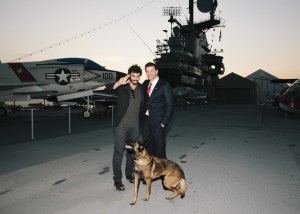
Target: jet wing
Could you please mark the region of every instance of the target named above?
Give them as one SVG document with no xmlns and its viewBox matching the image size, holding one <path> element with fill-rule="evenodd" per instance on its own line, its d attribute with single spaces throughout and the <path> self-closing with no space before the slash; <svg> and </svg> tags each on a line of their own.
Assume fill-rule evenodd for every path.
<svg viewBox="0 0 300 214">
<path fill-rule="evenodd" d="M 42 81 L 37 81 L 33 82 L 10 82 L 0 83 L 0 91 L 7 90 L 11 90 L 19 88 L 34 86 L 39 86 L 48 85 L 49 83 Z"/>
<path fill-rule="evenodd" d="M 96 91 L 95 90 L 93 96 L 96 98 L 115 98 L 118 96 L 115 94 L 102 92 Z"/>
</svg>

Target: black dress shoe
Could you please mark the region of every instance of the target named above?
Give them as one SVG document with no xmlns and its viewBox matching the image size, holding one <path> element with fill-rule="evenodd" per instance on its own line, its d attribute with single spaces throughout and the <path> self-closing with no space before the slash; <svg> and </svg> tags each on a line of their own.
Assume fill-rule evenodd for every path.
<svg viewBox="0 0 300 214">
<path fill-rule="evenodd" d="M 132 176 L 127 176 L 126 178 L 129 182 L 130 183 L 134 183 L 134 177 Z"/>
<path fill-rule="evenodd" d="M 124 191 L 125 190 L 125 186 L 123 185 L 122 181 L 117 181 L 113 183 L 115 184 L 114 185 L 118 191 Z"/>
</svg>

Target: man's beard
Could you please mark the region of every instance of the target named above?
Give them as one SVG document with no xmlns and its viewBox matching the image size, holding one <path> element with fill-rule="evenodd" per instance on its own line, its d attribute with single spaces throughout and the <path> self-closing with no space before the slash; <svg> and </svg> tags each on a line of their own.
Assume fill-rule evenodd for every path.
<svg viewBox="0 0 300 214">
<path fill-rule="evenodd" d="M 133 85 L 137 85 L 138 81 L 134 80 L 129 79 L 131 80 L 130 81 Z"/>
</svg>

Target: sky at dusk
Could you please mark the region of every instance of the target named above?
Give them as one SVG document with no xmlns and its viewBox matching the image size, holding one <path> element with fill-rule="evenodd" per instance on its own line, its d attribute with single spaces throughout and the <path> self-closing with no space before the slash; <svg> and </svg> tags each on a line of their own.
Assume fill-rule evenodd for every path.
<svg viewBox="0 0 300 214">
<path fill-rule="evenodd" d="M 166 33 L 162 31 L 167 29 L 170 36 L 170 28 L 169 17 L 162 15 L 162 7 L 182 7 L 183 13 L 177 18 L 182 24 L 186 24 L 186 20 L 189 16 L 188 7 L 188 0 L 128 0 L 124 1 L 90 0 L 0 0 L 0 27 L 1 31 L 0 48 L 0 59 L 3 63 L 17 60 L 14 62 L 44 60 L 57 58 L 74 57 L 88 58 L 109 69 L 126 72 L 132 64 L 138 64 L 143 68 L 145 63 L 152 61 L 155 57 L 152 52 L 156 52 L 156 40 L 166 39 Z M 264 70 L 279 78 L 300 78 L 300 30 L 299 26 L 300 16 L 300 0 L 275 1 L 271 0 L 253 0 L 249 1 L 225 0 L 219 0 L 215 15 L 224 21 L 225 27 L 208 31 L 207 38 L 213 49 L 224 50 L 220 55 L 224 57 L 225 75 L 233 72 L 244 77 L 259 69 Z M 194 16 L 195 22 L 209 18 L 209 14 L 200 12 L 195 3 Z M 222 35 L 220 43 L 219 39 L 220 30 Z"/>
</svg>

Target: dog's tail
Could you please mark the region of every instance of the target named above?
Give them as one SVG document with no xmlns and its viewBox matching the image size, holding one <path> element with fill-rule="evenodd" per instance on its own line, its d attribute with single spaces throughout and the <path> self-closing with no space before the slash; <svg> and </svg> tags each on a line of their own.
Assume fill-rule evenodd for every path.
<svg viewBox="0 0 300 214">
<path fill-rule="evenodd" d="M 179 186 L 179 190 L 181 195 L 181 198 L 184 198 L 185 196 L 186 191 L 187 187 L 186 184 L 186 180 L 183 178 L 182 178 L 178 186 Z"/>
</svg>

